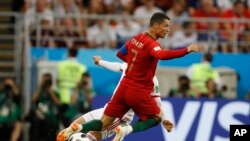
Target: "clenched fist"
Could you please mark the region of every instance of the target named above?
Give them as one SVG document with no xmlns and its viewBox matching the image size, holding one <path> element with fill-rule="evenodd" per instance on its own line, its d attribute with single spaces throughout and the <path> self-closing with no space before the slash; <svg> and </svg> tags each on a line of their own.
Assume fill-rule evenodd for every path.
<svg viewBox="0 0 250 141">
<path fill-rule="evenodd" d="M 192 44 L 187 47 L 188 49 L 187 48 L 188 52 L 199 52 L 200 50 L 198 45 L 196 44 Z"/>
<path fill-rule="evenodd" d="M 96 65 L 99 65 L 99 61 L 101 60 L 101 56 L 93 56 L 93 60 Z"/>
</svg>

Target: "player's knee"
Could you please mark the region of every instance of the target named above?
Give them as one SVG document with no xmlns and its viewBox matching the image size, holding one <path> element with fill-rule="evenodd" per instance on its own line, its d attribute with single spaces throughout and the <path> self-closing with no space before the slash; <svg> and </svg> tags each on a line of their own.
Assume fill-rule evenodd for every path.
<svg viewBox="0 0 250 141">
<path fill-rule="evenodd" d="M 100 120 L 96 120 L 96 122 L 97 126 L 102 127 L 103 126 L 103 122 Z"/>
<path fill-rule="evenodd" d="M 159 124 L 162 120 L 161 116 L 159 115 L 157 115 L 153 117 Z"/>
<path fill-rule="evenodd" d="M 113 122 L 115 118 L 114 117 L 110 117 L 105 115 L 103 115 L 101 119 L 102 123 L 102 130 L 104 130 L 108 128 Z"/>
</svg>

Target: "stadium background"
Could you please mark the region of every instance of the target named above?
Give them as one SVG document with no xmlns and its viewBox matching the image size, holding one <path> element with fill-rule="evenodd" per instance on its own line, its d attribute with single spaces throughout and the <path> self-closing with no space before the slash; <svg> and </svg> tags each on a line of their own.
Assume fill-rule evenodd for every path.
<svg viewBox="0 0 250 141">
<path fill-rule="evenodd" d="M 91 75 L 93 84 L 96 94 L 93 101 L 93 108 L 97 108 L 103 106 L 109 99 L 121 75 L 95 66 L 92 61 L 92 55 L 100 55 L 104 59 L 110 61 L 120 61 L 115 55 L 115 53 L 122 43 L 135 34 L 146 29 L 147 25 L 147 21 L 150 14 L 138 9 L 146 6 L 153 1 L 154 11 L 162 11 L 167 13 L 173 20 L 172 32 L 168 38 L 160 41 L 164 48 L 173 49 L 185 46 L 191 43 L 197 43 L 204 48 L 203 52 L 198 54 L 190 54 L 185 57 L 168 61 L 160 61 L 157 73 L 160 83 L 160 90 L 163 98 L 163 102 L 169 118 L 173 120 L 176 126 L 174 132 L 169 134 L 160 126 L 148 130 L 144 132 L 132 135 L 125 139 L 131 141 L 139 140 L 148 141 L 156 141 L 179 140 L 177 141 L 208 140 L 216 141 L 223 140 L 229 140 L 229 125 L 234 124 L 250 124 L 250 74 L 249 76 L 250 68 L 250 19 L 250 0 L 243 0 L 244 9 L 240 16 L 235 12 L 241 9 L 235 6 L 232 2 L 242 3 L 237 1 L 204 0 L 200 1 L 188 0 L 100 0 L 71 0 L 49 0 L 28 0 L 24 1 L 20 0 L 1 0 L 0 5 L 0 75 L 2 84 L 4 78 L 9 77 L 13 78 L 20 89 L 22 96 L 22 135 L 20 140 L 28 141 L 29 135 L 28 128 L 31 126 L 24 119 L 31 107 L 31 97 L 40 80 L 43 73 L 50 72 L 54 77 L 54 83 L 56 80 L 56 66 L 58 62 L 66 59 L 67 55 L 67 49 L 72 48 L 79 48 L 79 53 L 77 59 L 83 64 L 87 65 L 88 70 Z M 209 51 L 215 56 L 212 65 L 220 72 L 222 79 L 222 84 L 228 87 L 222 98 L 204 99 L 196 98 L 168 98 L 168 92 L 173 87 L 177 87 L 178 81 L 178 76 L 185 74 L 186 68 L 195 63 L 199 63 L 202 57 L 203 53 Z M 105 25 L 105 31 L 97 33 L 96 26 L 99 27 L 95 20 L 99 20 L 99 23 Z M 126 20 L 134 23 L 130 25 L 132 30 L 127 31 L 122 28 Z M 205 9 L 206 6 L 213 10 L 208 14 L 203 14 L 201 9 Z M 73 33 L 59 33 L 69 28 Z M 67 12 L 66 5 L 70 5 L 71 9 Z M 189 36 L 184 36 L 187 31 L 191 31 Z M 227 29 L 228 22 L 231 28 Z M 42 10 L 36 12 L 36 8 Z M 93 44 L 94 41 L 99 43 Z M 50 25 L 48 29 L 46 25 Z"/>
</svg>

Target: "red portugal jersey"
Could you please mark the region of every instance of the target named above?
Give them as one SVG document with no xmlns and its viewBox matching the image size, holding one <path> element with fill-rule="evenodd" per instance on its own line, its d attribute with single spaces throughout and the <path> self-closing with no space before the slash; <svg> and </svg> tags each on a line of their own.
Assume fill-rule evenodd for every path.
<svg viewBox="0 0 250 141">
<path fill-rule="evenodd" d="M 126 70 L 125 75 L 122 81 L 121 82 L 122 84 L 132 88 L 149 91 L 147 90 L 153 91 L 153 79 L 157 65 L 159 59 L 163 60 L 176 58 L 179 57 L 183 56 L 188 53 L 186 48 L 185 48 L 177 50 L 165 50 L 161 49 L 160 44 L 148 34 L 146 33 L 142 33 L 135 36 L 131 39 L 118 51 L 117 56 L 123 60 L 123 61 L 127 62 L 128 66 Z"/>
</svg>

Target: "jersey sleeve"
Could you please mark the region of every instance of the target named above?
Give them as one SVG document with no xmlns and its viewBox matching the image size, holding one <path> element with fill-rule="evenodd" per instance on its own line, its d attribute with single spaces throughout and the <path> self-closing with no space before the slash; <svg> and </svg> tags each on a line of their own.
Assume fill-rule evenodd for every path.
<svg viewBox="0 0 250 141">
<path fill-rule="evenodd" d="M 151 46 L 150 53 L 151 55 L 156 58 L 162 60 L 168 60 L 181 57 L 186 56 L 184 55 L 188 54 L 187 48 L 178 49 L 174 50 L 164 50 L 160 48 L 162 47 L 158 46 L 153 46 L 152 48 Z"/>
<path fill-rule="evenodd" d="M 100 60 L 99 62 L 99 66 L 101 66 L 105 68 L 115 72 L 119 72 L 123 71 L 122 68 L 122 63 L 116 62 L 111 62 L 103 60 Z"/>
<path fill-rule="evenodd" d="M 121 71 L 124 71 L 122 72 L 126 71 L 127 67 L 127 63 L 122 63 L 121 66 Z"/>
<path fill-rule="evenodd" d="M 118 57 L 125 62 L 127 62 L 128 46 L 127 48 L 128 44 L 128 42 L 122 46 L 118 51 L 116 55 L 118 56 L 116 57 Z"/>
</svg>

